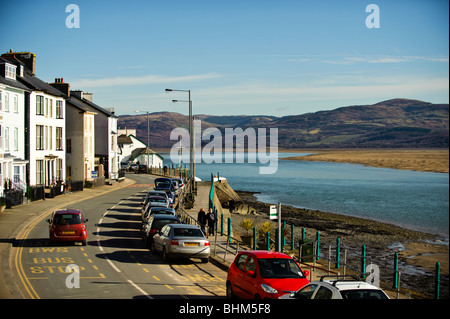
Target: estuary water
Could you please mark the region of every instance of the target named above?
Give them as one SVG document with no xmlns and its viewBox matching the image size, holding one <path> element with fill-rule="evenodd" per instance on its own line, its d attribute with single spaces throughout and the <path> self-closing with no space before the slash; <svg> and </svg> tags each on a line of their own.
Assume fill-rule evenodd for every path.
<svg viewBox="0 0 450 319">
<path fill-rule="evenodd" d="M 365 218 L 393 224 L 409 229 L 442 235 L 448 242 L 449 228 L 449 174 L 421 172 L 371 167 L 355 164 L 286 160 L 280 160 L 284 157 L 308 155 L 306 153 L 278 153 L 278 168 L 276 173 L 268 175 L 260 174 L 259 168 L 269 164 L 248 163 L 248 154 L 223 155 L 233 157 L 233 163 L 196 163 L 196 176 L 206 181 L 210 180 L 212 173 L 227 178 L 229 184 L 236 190 L 259 192 L 255 196 L 262 202 L 285 205 Z M 163 154 L 165 165 L 171 165 L 169 154 Z M 245 163 L 236 163 L 240 159 Z"/>
</svg>

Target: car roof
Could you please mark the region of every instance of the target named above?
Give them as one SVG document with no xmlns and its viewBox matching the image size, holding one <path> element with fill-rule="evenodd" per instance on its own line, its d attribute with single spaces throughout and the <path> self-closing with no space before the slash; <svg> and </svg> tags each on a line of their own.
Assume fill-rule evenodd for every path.
<svg viewBox="0 0 450 319">
<path fill-rule="evenodd" d="M 283 253 L 270 251 L 258 250 L 255 250 L 251 251 L 243 251 L 239 253 L 242 254 L 250 254 L 254 256 L 259 259 L 260 258 L 275 258 L 292 259 L 291 257 Z"/>
<path fill-rule="evenodd" d="M 149 209 L 153 210 L 157 211 L 156 210 L 160 211 L 163 210 L 167 211 L 171 211 L 175 212 L 175 209 L 167 207 L 152 207 Z"/>
<path fill-rule="evenodd" d="M 333 286 L 340 290 L 349 290 L 362 289 L 366 290 L 371 289 L 376 290 L 380 290 L 379 288 L 367 282 L 363 281 L 337 281 L 330 284 L 334 285 Z"/>
<path fill-rule="evenodd" d="M 152 199 L 167 199 L 165 197 L 156 195 L 152 195 L 154 196 L 150 196 L 147 198 Z"/>
<path fill-rule="evenodd" d="M 154 214 L 149 218 L 158 219 L 168 219 L 179 220 L 177 216 L 173 215 L 159 214 Z"/>
<path fill-rule="evenodd" d="M 196 228 L 200 229 L 199 227 L 195 225 L 185 224 L 169 224 L 175 228 Z"/>
<path fill-rule="evenodd" d="M 81 211 L 82 210 L 72 209 L 67 209 L 63 210 L 58 210 L 53 213 L 55 214 L 82 214 Z"/>
</svg>

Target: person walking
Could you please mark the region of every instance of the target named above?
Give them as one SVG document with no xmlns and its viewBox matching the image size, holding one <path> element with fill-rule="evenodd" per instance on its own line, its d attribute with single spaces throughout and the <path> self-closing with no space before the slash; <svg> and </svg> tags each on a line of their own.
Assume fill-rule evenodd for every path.
<svg viewBox="0 0 450 319">
<path fill-rule="evenodd" d="M 206 219 L 206 214 L 203 208 L 202 207 L 198 213 L 198 215 L 197 220 L 203 233 L 207 236 L 206 231 L 205 233 Z"/>
<path fill-rule="evenodd" d="M 211 207 L 206 215 L 206 219 L 208 226 L 208 235 L 214 235 L 215 219 L 215 215 L 212 209 Z"/>
</svg>

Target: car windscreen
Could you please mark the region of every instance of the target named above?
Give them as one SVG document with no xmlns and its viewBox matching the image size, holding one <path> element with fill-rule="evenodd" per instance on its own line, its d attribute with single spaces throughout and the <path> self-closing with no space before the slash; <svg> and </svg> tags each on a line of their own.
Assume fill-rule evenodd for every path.
<svg viewBox="0 0 450 319">
<path fill-rule="evenodd" d="M 152 224 L 152 228 L 159 230 L 161 230 L 162 227 L 167 224 L 177 224 L 181 223 L 177 220 L 173 219 L 155 219 Z"/>
<path fill-rule="evenodd" d="M 176 227 L 178 228 L 174 228 L 174 232 L 173 230 L 174 236 L 193 237 L 203 237 L 203 234 L 200 229 L 194 228 L 180 228 Z"/>
<path fill-rule="evenodd" d="M 272 258 L 264 258 L 262 259 L 258 259 L 258 263 L 261 277 L 264 278 L 303 278 L 304 276 L 301 270 L 294 260 L 290 259 Z"/>
<path fill-rule="evenodd" d="M 169 188 L 171 183 L 168 181 L 159 181 L 155 182 L 155 188 L 162 189 L 164 189 Z"/>
<path fill-rule="evenodd" d="M 341 290 L 340 292 L 344 300 L 345 299 L 388 299 L 385 294 L 381 291 L 379 290 L 367 289 L 357 289 L 353 290 Z"/>
<path fill-rule="evenodd" d="M 165 207 L 152 207 L 151 209 L 151 213 L 154 214 L 172 214 L 172 215 L 174 214 L 173 211 L 169 209 L 165 209 Z"/>
<path fill-rule="evenodd" d="M 77 214 L 59 214 L 55 215 L 53 223 L 56 225 L 67 225 L 78 224 L 82 223 L 82 220 L 81 215 Z"/>
<path fill-rule="evenodd" d="M 150 198 L 150 200 L 148 201 L 153 202 L 162 203 L 166 203 L 166 199 L 162 198 Z"/>
<path fill-rule="evenodd" d="M 170 211 L 155 211 L 151 210 L 150 213 L 151 214 L 167 215 L 172 215 L 173 217 L 174 213 Z"/>
</svg>

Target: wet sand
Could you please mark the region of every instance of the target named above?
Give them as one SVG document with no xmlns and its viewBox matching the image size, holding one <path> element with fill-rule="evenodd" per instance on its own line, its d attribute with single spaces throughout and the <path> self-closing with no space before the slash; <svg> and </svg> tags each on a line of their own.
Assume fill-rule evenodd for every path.
<svg viewBox="0 0 450 319">
<path fill-rule="evenodd" d="M 340 238 L 342 246 L 349 250 L 349 259 L 355 260 L 356 269 L 360 264 L 358 255 L 361 251 L 362 245 L 366 245 L 367 259 L 378 265 L 386 275 L 391 283 L 392 273 L 391 271 L 395 252 L 399 253 L 399 267 L 402 272 L 401 281 L 401 286 L 429 297 L 434 293 L 434 275 L 436 262 L 440 262 L 441 270 L 441 298 L 448 298 L 449 260 L 449 247 L 442 242 L 443 238 L 436 235 L 410 230 L 397 226 L 376 221 L 307 209 L 303 209 L 287 206 L 282 206 L 282 218 L 289 225 L 294 224 L 296 231 L 296 240 L 300 239 L 301 228 L 306 228 L 306 238 L 315 240 L 316 231 L 320 231 L 320 239 L 324 246 L 336 244 L 336 237 Z M 242 220 L 248 218 L 252 219 L 256 227 L 269 220 L 268 213 L 270 204 L 263 203 L 256 200 L 254 193 L 242 191 L 236 191 L 243 201 L 243 205 L 238 208 L 232 219 L 234 230 L 241 235 L 245 235 L 245 230 L 239 225 Z M 272 226 L 277 227 L 274 221 Z"/>
<path fill-rule="evenodd" d="M 449 149 L 413 149 L 415 150 L 407 149 L 348 149 L 332 150 L 314 149 L 312 150 L 295 150 L 298 152 L 315 153 L 307 156 L 295 156 L 282 159 L 287 160 L 310 161 L 321 161 L 360 164 L 368 166 L 399 169 L 430 172 L 445 173 L 449 173 Z M 294 150 L 285 150 L 283 151 L 293 152 Z M 281 152 L 284 150 L 278 150 Z"/>
</svg>

